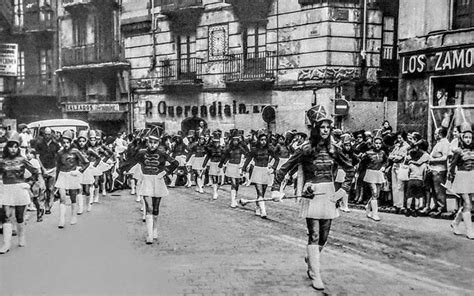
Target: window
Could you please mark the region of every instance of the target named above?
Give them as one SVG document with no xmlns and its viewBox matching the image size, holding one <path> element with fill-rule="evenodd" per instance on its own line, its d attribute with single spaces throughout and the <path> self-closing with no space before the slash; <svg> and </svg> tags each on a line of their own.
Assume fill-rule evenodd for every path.
<svg viewBox="0 0 474 296">
<path fill-rule="evenodd" d="M 251 55 L 258 56 L 258 52 L 264 52 L 266 47 L 266 29 L 265 25 L 259 24 L 246 25 L 243 29 L 242 35 L 243 43 L 243 52 L 245 56 Z"/>
<path fill-rule="evenodd" d="M 360 2 L 360 0 L 298 0 L 300 5 L 304 5 L 321 4 L 359 4 Z"/>
<path fill-rule="evenodd" d="M 196 35 L 177 35 L 177 42 L 176 46 L 177 50 L 177 60 L 178 58 L 177 73 L 178 79 L 184 80 L 187 79 L 193 79 L 196 74 L 196 59 L 194 59 L 196 48 Z"/>
<path fill-rule="evenodd" d="M 24 25 L 24 17 L 23 0 L 15 0 L 14 5 L 14 25 L 16 26 L 20 26 L 20 27 Z"/>
<path fill-rule="evenodd" d="M 453 29 L 458 29 L 465 28 L 474 27 L 474 0 L 454 0 L 453 7 Z"/>
<path fill-rule="evenodd" d="M 87 31 L 86 23 L 85 19 L 81 18 L 74 18 L 73 21 L 73 37 L 74 45 L 77 46 L 81 46 L 86 45 Z"/>
<path fill-rule="evenodd" d="M 20 51 L 18 52 L 17 75 L 17 86 L 18 88 L 22 88 L 24 86 L 25 82 L 25 56 L 24 51 Z"/>
<path fill-rule="evenodd" d="M 41 49 L 40 52 L 40 83 L 43 85 L 47 85 L 51 84 L 52 76 L 52 71 L 51 67 L 52 63 L 52 50 L 50 49 Z"/>
<path fill-rule="evenodd" d="M 382 59 L 385 60 L 390 60 L 394 59 L 395 31 L 394 33 L 395 27 L 395 18 L 393 17 L 384 17 L 383 20 L 382 51 Z"/>
</svg>

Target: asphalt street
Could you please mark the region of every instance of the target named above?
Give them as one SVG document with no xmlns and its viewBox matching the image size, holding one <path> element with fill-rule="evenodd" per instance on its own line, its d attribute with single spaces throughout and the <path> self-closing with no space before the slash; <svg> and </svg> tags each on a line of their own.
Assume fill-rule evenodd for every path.
<svg viewBox="0 0 474 296">
<path fill-rule="evenodd" d="M 27 227 L 27 247 L 17 247 L 17 238 L 13 239 L 14 247 L 5 255 L 0 256 L 0 295 L 313 295 L 317 294 L 342 295 L 474 295 L 474 242 L 451 234 L 448 220 L 436 220 L 424 217 L 415 218 L 383 213 L 379 223 L 366 219 L 364 211 L 354 210 L 334 220 L 329 242 L 322 255 L 322 275 L 327 289 L 321 293 L 312 289 L 306 274 L 306 267 L 304 262 L 306 235 L 304 220 L 298 217 L 298 205 L 289 199 L 280 203 L 267 202 L 268 220 L 253 215 L 253 205 L 231 209 L 229 187 L 224 186 L 217 201 L 211 200 L 211 188 L 206 187 L 206 194 L 199 194 L 192 189 L 178 188 L 170 189 L 171 195 L 162 201 L 159 223 L 159 242 L 150 246 L 145 244 L 145 225 L 141 220 L 140 205 L 128 191 L 115 192 L 102 199 L 100 204 L 94 206 L 92 212 L 79 216 L 79 223 L 61 230 L 57 228 L 57 203 L 52 214 L 41 223 L 37 223 L 33 211 Z M 240 197 L 253 198 L 255 191 L 253 187 L 242 187 Z"/>
</svg>

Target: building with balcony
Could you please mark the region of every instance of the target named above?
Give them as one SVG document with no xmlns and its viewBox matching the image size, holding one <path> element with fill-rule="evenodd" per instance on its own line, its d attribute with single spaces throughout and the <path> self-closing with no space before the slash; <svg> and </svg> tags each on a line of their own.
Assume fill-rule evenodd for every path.
<svg viewBox="0 0 474 296">
<path fill-rule="evenodd" d="M 57 0 L 12 0 L 10 8 L 12 21 L 9 31 L 9 36 L 6 42 L 17 45 L 17 56 L 15 76 L 10 78 L 8 93 L 5 97 L 3 107 L 6 118 L 15 118 L 18 123 L 27 123 L 38 120 L 57 118 L 61 118 L 61 111 L 59 107 L 57 95 L 57 81 L 54 71 L 58 68 L 57 31 Z"/>
<path fill-rule="evenodd" d="M 247 130 L 265 128 L 280 132 L 295 128 L 301 130 L 306 126 L 304 112 L 317 102 L 334 111 L 337 102 L 347 102 L 351 111 L 336 116 L 336 124 L 350 130 L 378 128 L 385 118 L 396 125 L 397 91 L 397 29 L 398 1 L 372 0 L 365 6 L 358 0 L 156 0 L 150 1 L 122 0 L 121 30 L 124 40 L 126 59 L 131 63 L 131 91 L 135 104 L 135 124 L 136 128 L 157 125 L 170 132 L 191 130 L 200 120 L 204 120 L 210 128 L 226 130 L 236 128 Z M 275 111 L 275 118 L 262 119 L 262 109 L 270 105 Z"/>
<path fill-rule="evenodd" d="M 119 27 L 120 5 L 120 0 L 63 0 L 59 10 L 59 47 L 60 67 L 56 72 L 59 79 L 59 97 L 64 117 L 84 120 L 89 122 L 92 128 L 102 130 L 105 134 L 112 135 L 120 131 L 126 131 L 131 129 L 131 119 L 129 93 L 128 85 L 129 63 L 125 60 Z"/>
<path fill-rule="evenodd" d="M 417 131 L 425 134 L 432 143 L 435 128 L 443 126 L 449 129 L 448 138 L 452 137 L 453 130 L 460 127 L 464 122 L 474 124 L 474 0 L 423 0 L 417 1 L 401 0 L 399 28 L 400 70 L 398 118 L 399 116 L 399 128 L 409 131 Z"/>
</svg>

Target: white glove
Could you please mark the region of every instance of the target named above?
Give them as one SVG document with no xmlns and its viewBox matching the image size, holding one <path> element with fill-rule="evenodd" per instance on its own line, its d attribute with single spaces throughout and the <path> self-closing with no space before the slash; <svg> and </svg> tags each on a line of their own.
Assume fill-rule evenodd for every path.
<svg viewBox="0 0 474 296">
<path fill-rule="evenodd" d="M 274 172 L 273 168 L 269 167 L 268 168 L 268 172 L 269 174 L 273 174 Z"/>
<path fill-rule="evenodd" d="M 167 174 L 165 173 L 167 172 L 163 171 L 161 172 L 157 175 L 159 179 L 160 177 L 160 179 L 165 178 L 163 177 Z"/>
<path fill-rule="evenodd" d="M 347 194 L 346 191 L 341 188 L 337 191 L 335 193 L 330 199 L 331 201 L 335 203 L 339 200 L 343 198 L 348 195 Z"/>
<path fill-rule="evenodd" d="M 281 192 L 277 191 L 272 191 L 271 194 L 272 198 L 274 202 L 281 202 L 281 201 L 283 198 L 285 194 Z"/>
<path fill-rule="evenodd" d="M 26 190 L 30 190 L 31 188 L 30 184 L 26 183 L 22 183 L 21 185 L 21 189 L 22 188 Z"/>
</svg>

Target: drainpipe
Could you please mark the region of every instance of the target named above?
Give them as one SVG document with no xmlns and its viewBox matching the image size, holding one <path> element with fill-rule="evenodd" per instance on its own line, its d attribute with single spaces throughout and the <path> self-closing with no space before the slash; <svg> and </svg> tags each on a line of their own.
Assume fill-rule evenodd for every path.
<svg viewBox="0 0 474 296">
<path fill-rule="evenodd" d="M 367 33 L 367 0 L 363 0 L 363 13 L 362 32 L 362 43 L 361 56 L 363 60 L 366 60 Z"/>
</svg>

